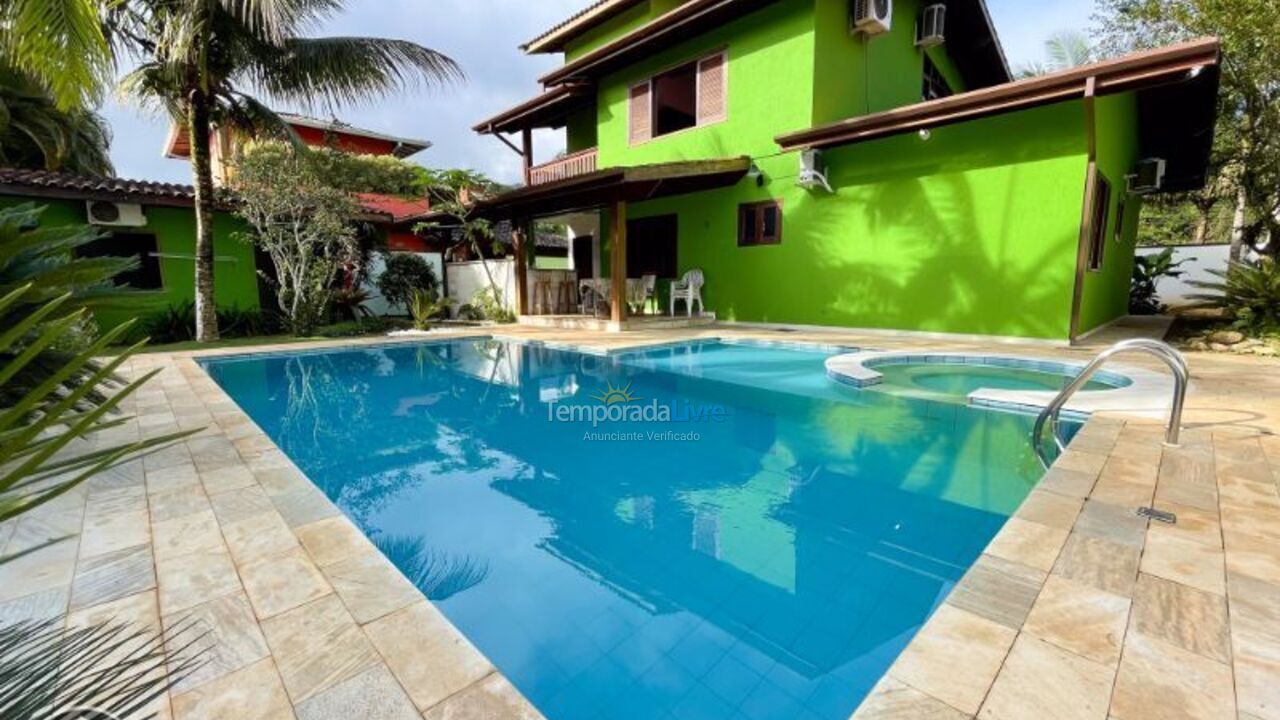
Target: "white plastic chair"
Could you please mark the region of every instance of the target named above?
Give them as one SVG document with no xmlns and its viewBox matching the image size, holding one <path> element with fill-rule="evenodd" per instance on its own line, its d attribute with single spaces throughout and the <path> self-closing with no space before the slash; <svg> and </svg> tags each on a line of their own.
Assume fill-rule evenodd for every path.
<svg viewBox="0 0 1280 720">
<path fill-rule="evenodd" d="M 653 299 L 655 295 L 657 275 L 653 274 L 646 274 L 641 277 L 641 282 L 633 302 L 637 309 L 639 314 L 645 314 L 647 310 L 649 301 Z"/>
<path fill-rule="evenodd" d="M 701 288 L 705 283 L 703 271 L 699 269 L 694 269 L 685 273 L 680 281 L 672 283 L 670 287 L 670 315 L 675 316 L 675 308 L 677 300 L 682 300 L 686 303 L 687 315 L 692 318 L 694 302 L 698 304 L 700 316 L 706 310 L 701 295 Z"/>
</svg>

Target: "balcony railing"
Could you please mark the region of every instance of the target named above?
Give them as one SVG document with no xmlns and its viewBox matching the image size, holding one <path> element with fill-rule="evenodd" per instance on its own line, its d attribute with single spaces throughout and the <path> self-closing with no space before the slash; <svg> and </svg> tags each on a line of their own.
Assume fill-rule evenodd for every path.
<svg viewBox="0 0 1280 720">
<path fill-rule="evenodd" d="M 597 169 L 597 148 L 589 148 L 541 165 L 535 166 L 530 169 L 529 185 L 539 185 L 553 182 L 593 172 Z"/>
</svg>

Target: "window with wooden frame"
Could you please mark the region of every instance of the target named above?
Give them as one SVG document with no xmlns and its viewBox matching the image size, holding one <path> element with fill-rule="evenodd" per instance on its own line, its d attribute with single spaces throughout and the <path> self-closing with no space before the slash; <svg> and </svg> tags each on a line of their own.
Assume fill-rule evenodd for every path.
<svg viewBox="0 0 1280 720">
<path fill-rule="evenodd" d="M 137 290 L 160 290 L 164 287 L 158 248 L 157 237 L 153 234 L 115 232 L 105 237 L 89 242 L 76 249 L 76 256 L 84 258 L 96 258 L 103 257 L 136 259 L 139 265 L 135 268 L 119 274 L 114 279 L 115 283 Z"/>
<path fill-rule="evenodd" d="M 739 205 L 739 221 L 738 246 L 776 245 L 781 243 L 783 218 L 781 202 L 774 200 L 760 202 Z"/>
<path fill-rule="evenodd" d="M 1093 271 L 1100 271 L 1103 267 L 1105 251 L 1105 243 L 1112 196 L 1111 184 L 1101 172 L 1096 172 L 1089 232 L 1089 239 L 1088 270 Z"/>
<path fill-rule="evenodd" d="M 671 68 L 631 87 L 628 95 L 629 140 L 631 144 L 643 143 L 651 139 L 694 127 L 712 124 L 727 119 L 727 54 L 722 51 L 709 56 Z"/>
</svg>

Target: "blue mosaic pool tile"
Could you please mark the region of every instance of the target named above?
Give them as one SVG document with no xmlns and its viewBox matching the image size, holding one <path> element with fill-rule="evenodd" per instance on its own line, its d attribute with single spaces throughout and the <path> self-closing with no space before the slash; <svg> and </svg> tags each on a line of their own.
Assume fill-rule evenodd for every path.
<svg viewBox="0 0 1280 720">
<path fill-rule="evenodd" d="M 672 715 L 679 720 L 724 720 L 733 716 L 736 708 L 706 686 L 700 684 L 694 686 L 675 706 L 672 710 Z"/>
<path fill-rule="evenodd" d="M 732 655 L 727 654 L 700 680 L 701 684 L 705 685 L 728 702 L 739 702 L 763 679 L 760 673 L 753 670 Z"/>
</svg>

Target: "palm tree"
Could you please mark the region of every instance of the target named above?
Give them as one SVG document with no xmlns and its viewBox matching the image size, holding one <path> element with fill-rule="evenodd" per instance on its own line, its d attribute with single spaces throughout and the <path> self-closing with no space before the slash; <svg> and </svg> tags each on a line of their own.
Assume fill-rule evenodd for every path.
<svg viewBox="0 0 1280 720">
<path fill-rule="evenodd" d="M 47 89 L 59 110 L 85 109 L 94 105 L 112 81 L 114 66 L 111 50 L 102 22 L 100 8 L 104 0 L 6 0 L 0 3 L 0 52 L 15 70 L 25 74 Z"/>
<path fill-rule="evenodd" d="M 1024 65 L 1018 70 L 1019 79 L 1048 74 L 1088 64 L 1096 60 L 1096 52 L 1085 34 L 1075 31 L 1061 31 L 1051 36 L 1045 43 L 1046 62 L 1035 62 Z"/>
<path fill-rule="evenodd" d="M 213 227 L 214 193 L 210 160 L 210 134 L 214 127 L 256 134 L 288 135 L 287 125 L 249 90 L 277 102 L 332 111 L 341 105 L 367 101 L 418 83 L 438 84 L 462 78 L 458 66 L 447 56 L 412 42 L 392 39 L 349 37 L 311 38 L 302 34 L 342 8 L 342 0 L 289 0 L 285 2 L 258 0 L 104 0 L 104 24 L 113 43 L 142 62 L 122 80 L 121 89 L 145 103 L 160 106 L 185 127 L 190 137 L 197 224 L 195 275 L 198 342 L 215 340 L 218 334 L 213 279 Z"/>
<path fill-rule="evenodd" d="M 50 89 L 36 78 L 0 61 L 0 164 L 4 166 L 101 175 L 109 175 L 114 172 L 109 157 L 110 132 L 104 120 L 93 111 L 77 107 L 63 108 L 59 106 Z"/>
</svg>

